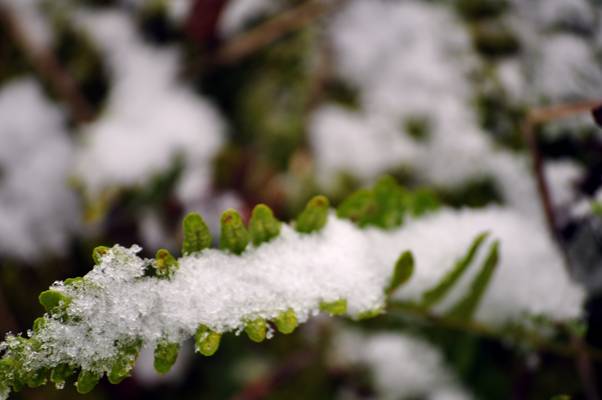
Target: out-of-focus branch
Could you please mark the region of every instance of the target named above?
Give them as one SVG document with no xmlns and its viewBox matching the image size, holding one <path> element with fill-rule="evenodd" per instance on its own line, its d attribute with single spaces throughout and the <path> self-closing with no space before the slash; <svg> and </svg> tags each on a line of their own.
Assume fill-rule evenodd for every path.
<svg viewBox="0 0 602 400">
<path fill-rule="evenodd" d="M 544 162 L 538 146 L 535 130 L 539 125 L 583 113 L 588 112 L 602 104 L 602 100 L 589 100 L 580 102 L 559 105 L 547 107 L 535 108 L 529 111 L 522 125 L 522 132 L 531 153 L 533 164 L 533 169 L 541 202 L 544 210 L 549 229 L 555 238 L 557 225 L 551 197 L 548 184 L 544 172 Z"/>
<path fill-rule="evenodd" d="M 57 95 L 65 102 L 70 112 L 71 116 L 76 123 L 83 123 L 92 119 L 93 115 L 92 108 L 78 90 L 77 84 L 73 78 L 63 68 L 51 52 L 47 49 L 37 47 L 30 39 L 27 33 L 22 27 L 18 20 L 8 7 L 0 5 L 0 21 L 7 29 L 12 39 L 19 47 L 29 60 L 40 77 L 48 82 Z"/>
<path fill-rule="evenodd" d="M 187 33 L 194 43 L 201 47 L 204 51 L 214 45 L 217 40 L 217 27 L 221 16 L 229 0 L 195 0 L 186 24 Z"/>
<path fill-rule="evenodd" d="M 311 23 L 341 3 L 346 0 L 323 1 L 317 0 L 310 0 L 292 9 L 287 10 L 276 16 L 259 26 L 234 38 L 220 47 L 216 52 L 213 58 L 213 64 L 225 65 L 234 63 L 257 51 L 289 33 L 302 28 Z"/>
<path fill-rule="evenodd" d="M 413 317 L 439 327 L 458 331 L 503 342 L 507 342 L 508 338 L 506 333 L 502 332 L 487 325 L 474 321 L 464 321 L 437 314 L 428 309 L 414 305 L 410 305 L 398 302 L 389 302 L 387 311 L 408 317 Z M 552 354 L 559 356 L 572 358 L 584 353 L 592 360 L 602 361 L 602 351 L 596 348 L 589 346 L 584 342 L 579 345 L 582 347 L 577 348 L 574 343 L 568 344 L 558 343 L 541 336 L 535 332 L 530 331 L 526 332 L 518 332 L 515 338 L 522 342 L 531 346 L 539 351 Z"/>
</svg>

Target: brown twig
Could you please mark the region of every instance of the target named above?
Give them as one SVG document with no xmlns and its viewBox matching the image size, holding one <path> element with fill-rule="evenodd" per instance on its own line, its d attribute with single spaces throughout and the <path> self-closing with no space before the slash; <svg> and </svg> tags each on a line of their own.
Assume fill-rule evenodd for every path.
<svg viewBox="0 0 602 400">
<path fill-rule="evenodd" d="M 7 29 L 12 39 L 20 48 L 29 60 L 40 77 L 49 82 L 56 94 L 65 102 L 69 109 L 71 116 L 76 123 L 82 123 L 91 120 L 93 116 L 92 108 L 78 90 L 77 84 L 73 78 L 64 70 L 58 61 L 51 52 L 46 49 L 38 47 L 30 39 L 26 32 L 22 27 L 18 20 L 8 7 L 0 5 L 0 21 Z"/>
<path fill-rule="evenodd" d="M 217 40 L 217 27 L 221 16 L 229 0 L 195 0 L 186 24 L 186 31 L 193 41 L 204 50 L 214 45 Z"/>
<path fill-rule="evenodd" d="M 219 48 L 214 55 L 213 60 L 213 64 L 226 65 L 234 63 L 244 58 L 289 33 L 302 28 L 326 13 L 344 0 L 339 0 L 327 2 L 316 0 L 310 0 L 292 9 L 287 10 L 255 28 L 236 37 Z"/>
<path fill-rule="evenodd" d="M 544 161 L 539 149 L 535 132 L 536 127 L 542 124 L 572 116 L 582 113 L 589 112 L 594 108 L 602 103 L 600 100 L 588 100 L 574 103 L 532 109 L 528 113 L 521 127 L 523 135 L 529 148 L 532 157 L 533 165 L 533 170 L 541 203 L 543 207 L 549 229 L 553 236 L 556 237 L 557 222 L 555 216 L 552 200 L 544 170 Z"/>
</svg>

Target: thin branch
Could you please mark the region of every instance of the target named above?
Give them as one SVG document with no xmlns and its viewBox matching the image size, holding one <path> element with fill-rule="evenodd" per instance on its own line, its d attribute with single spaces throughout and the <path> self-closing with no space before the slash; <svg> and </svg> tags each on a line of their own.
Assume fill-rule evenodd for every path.
<svg viewBox="0 0 602 400">
<path fill-rule="evenodd" d="M 579 102 L 546 107 L 536 108 L 529 111 L 521 127 L 523 135 L 529 148 L 533 162 L 533 170 L 536 180 L 539 195 L 544 211 L 549 229 L 553 236 L 556 237 L 556 233 L 557 223 L 554 212 L 553 203 L 544 170 L 544 161 L 538 147 L 535 129 L 542 124 L 576 115 L 582 113 L 589 112 L 596 107 L 602 104 L 602 100 L 589 100 Z"/>
<path fill-rule="evenodd" d="M 344 0 L 337 0 L 328 2 L 316 0 L 310 0 L 292 9 L 286 11 L 276 16 L 259 26 L 238 36 L 221 46 L 216 52 L 212 63 L 220 65 L 226 65 L 234 63 L 250 55 L 280 38 L 289 33 L 300 29 L 311 23 L 332 9 Z"/>
<path fill-rule="evenodd" d="M 45 80 L 49 82 L 55 92 L 66 104 L 74 121 L 80 123 L 86 122 L 92 119 L 93 115 L 92 107 L 88 103 L 84 97 L 79 92 L 76 81 L 62 67 L 51 51 L 37 46 L 30 39 L 27 33 L 8 7 L 0 5 L 0 23 L 7 27 L 8 32 L 14 41 L 25 54 L 38 74 Z"/>
<path fill-rule="evenodd" d="M 392 312 L 398 312 L 407 316 L 415 317 L 432 324 L 440 327 L 472 334 L 479 336 L 496 340 L 502 342 L 506 342 L 508 338 L 504 333 L 489 326 L 475 321 L 465 321 L 440 315 L 435 313 L 428 309 L 415 305 L 411 305 L 399 302 L 390 302 L 387 309 Z M 535 332 L 522 332 L 519 339 L 525 343 L 540 351 L 549 353 L 565 357 L 573 358 L 582 352 L 586 353 L 591 360 L 602 361 L 602 351 L 596 348 L 590 346 L 583 342 L 580 344 L 581 348 L 577 348 L 573 342 L 569 345 L 553 342 L 546 338 L 541 336 Z"/>
</svg>

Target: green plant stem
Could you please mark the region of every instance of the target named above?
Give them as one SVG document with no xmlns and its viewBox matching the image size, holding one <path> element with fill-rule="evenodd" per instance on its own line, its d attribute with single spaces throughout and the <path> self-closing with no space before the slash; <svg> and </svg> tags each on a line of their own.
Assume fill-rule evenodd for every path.
<svg viewBox="0 0 602 400">
<path fill-rule="evenodd" d="M 465 321 L 440 315 L 430 310 L 415 304 L 411 304 L 400 302 L 390 302 L 387 308 L 387 312 L 393 315 L 408 316 L 418 318 L 426 322 L 439 327 L 464 332 L 499 341 L 508 341 L 504 333 L 489 326 L 475 321 Z M 577 347 L 575 343 L 567 344 L 553 342 L 535 332 L 523 332 L 519 336 L 520 341 L 540 351 L 564 357 L 573 358 L 582 353 L 586 354 L 592 360 L 602 362 L 602 350 L 589 346 L 582 342 L 581 347 Z"/>
</svg>

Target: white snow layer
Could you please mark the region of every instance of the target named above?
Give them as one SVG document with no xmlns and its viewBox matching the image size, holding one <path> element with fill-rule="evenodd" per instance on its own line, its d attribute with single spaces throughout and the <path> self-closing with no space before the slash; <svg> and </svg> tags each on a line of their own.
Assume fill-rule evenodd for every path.
<svg viewBox="0 0 602 400">
<path fill-rule="evenodd" d="M 177 195 L 185 202 L 192 201 L 206 193 L 210 183 L 212 158 L 223 142 L 223 122 L 212 105 L 176 80 L 178 56 L 175 49 L 156 48 L 143 42 L 126 16 L 114 11 L 80 16 L 80 22 L 102 49 L 109 64 L 112 80 L 111 92 L 104 115 L 85 129 L 83 147 L 78 156 L 77 171 L 93 198 L 106 188 L 143 185 L 151 178 L 168 170 L 179 156 L 184 161 L 184 172 L 178 184 Z"/>
<path fill-rule="evenodd" d="M 409 283 L 398 290 L 399 299 L 419 299 L 423 292 L 434 285 L 465 252 L 476 235 L 488 229 L 492 237 L 501 241 L 500 262 L 476 315 L 476 319 L 494 325 L 520 320 L 526 314 L 542 314 L 554 320 L 580 318 L 584 292 L 569 279 L 562 265 L 562 258 L 543 229 L 510 210 L 497 208 L 476 211 L 456 211 L 446 210 L 391 231 L 373 229 L 361 230 L 349 222 L 331 216 L 324 230 L 310 235 L 300 235 L 285 224 L 280 236 L 258 248 L 249 248 L 240 257 L 214 249 L 205 250 L 200 255 L 181 257 L 179 261 L 180 267 L 171 280 L 142 277 L 144 267 L 149 261 L 136 256 L 137 248 L 114 247 L 86 277 L 85 287 L 56 285 L 73 298 L 68 312 L 74 322 L 66 324 L 50 319 L 38 337 L 52 349 L 52 354 L 41 354 L 38 362 L 44 365 L 69 360 L 88 368 L 99 368 L 95 362 L 108 359 L 115 354 L 115 341 L 127 337 L 141 337 L 149 346 L 161 339 L 181 341 L 193 335 L 200 323 L 218 331 L 241 330 L 246 322 L 258 318 L 272 319 L 289 308 L 293 309 L 301 322 L 319 312 L 320 301 L 347 300 L 349 316 L 381 307 L 384 301 L 383 289 L 389 280 L 395 261 L 403 250 L 412 250 L 416 261 L 415 273 Z M 440 306 L 446 307 L 463 294 L 470 277 L 479 269 L 474 266 Z M 488 246 L 480 250 L 479 258 L 483 258 Z"/>
<path fill-rule="evenodd" d="M 340 330 L 333 338 L 333 346 L 331 357 L 331 362 L 336 366 L 360 365 L 369 367 L 377 393 L 379 399 L 388 400 L 393 400 L 409 398 L 423 398 L 433 400 L 459 400 L 472 398 L 463 388 L 451 371 L 446 367 L 442 354 L 433 346 L 424 340 L 408 335 L 403 335 L 398 332 L 392 333 L 381 332 L 373 334 L 364 334 L 350 330 Z"/>
<path fill-rule="evenodd" d="M 0 92 L 0 168 L 0 255 L 14 257 L 32 261 L 49 252 L 60 253 L 68 244 L 69 235 L 78 227 L 79 206 L 76 197 L 68 185 L 68 175 L 70 171 L 73 157 L 73 150 L 65 127 L 62 112 L 45 98 L 37 84 L 29 79 L 8 84 Z"/>
<path fill-rule="evenodd" d="M 417 177 L 429 183 L 444 187 L 453 187 L 472 179 L 492 177 L 498 186 L 505 201 L 525 215 L 542 220 L 535 187 L 526 158 L 497 149 L 479 126 L 471 102 L 473 88 L 469 76 L 478 65 L 465 28 L 445 6 L 407 1 L 393 2 L 351 0 L 334 20 L 330 31 L 339 73 L 359 88 L 362 111 L 353 112 L 334 105 L 324 105 L 313 113 L 310 123 L 310 138 L 319 176 L 324 187 L 328 187 L 340 172 L 350 173 L 365 182 L 388 170 L 401 166 L 410 167 Z M 404 125 L 411 118 L 426 119 L 429 134 L 425 140 L 417 141 L 405 132 Z"/>
</svg>

